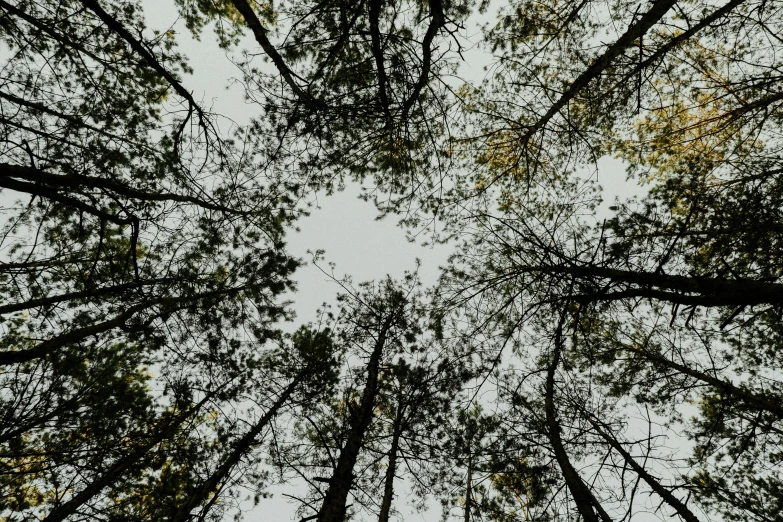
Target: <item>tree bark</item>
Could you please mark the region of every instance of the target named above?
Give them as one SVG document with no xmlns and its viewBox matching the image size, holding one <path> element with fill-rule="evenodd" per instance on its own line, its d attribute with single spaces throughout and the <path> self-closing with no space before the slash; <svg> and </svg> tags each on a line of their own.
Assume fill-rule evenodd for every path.
<svg viewBox="0 0 783 522">
<path fill-rule="evenodd" d="M 21 181 L 11 177 L 3 176 L 2 169 L 8 165 L 0 163 L 0 187 L 9 189 L 14 191 L 26 193 L 60 203 L 64 205 L 95 216 L 101 220 L 110 222 L 120 226 L 132 224 L 134 219 L 127 217 L 123 218 L 100 209 L 71 196 L 65 195 L 57 190 L 46 187 L 36 183 Z"/>
<path fill-rule="evenodd" d="M 642 60 L 637 68 L 642 69 L 649 67 L 662 58 L 670 51 L 719 19 L 725 16 L 747 0 L 731 0 L 718 9 L 701 19 L 698 23 L 694 24 L 687 30 L 679 34 L 664 44 L 653 53 Z M 623 78 L 622 82 L 629 82 L 638 71 L 631 72 Z"/>
<path fill-rule="evenodd" d="M 418 99 L 424 87 L 429 80 L 432 62 L 432 43 L 439 30 L 444 26 L 446 20 L 444 14 L 441 0 L 428 0 L 428 3 L 431 19 L 426 32 L 422 40 L 421 47 L 422 66 L 417 80 L 410 95 L 404 102 L 402 112 L 402 120 L 405 121 L 409 112 Z"/>
<path fill-rule="evenodd" d="M 572 465 L 564 448 L 560 434 L 561 429 L 555 413 L 554 398 L 554 374 L 559 363 L 562 344 L 562 323 L 558 325 L 555 337 L 553 359 L 547 370 L 545 401 L 546 422 L 548 427 L 547 434 L 558 464 L 563 474 L 564 478 L 578 510 L 586 522 L 600 522 L 596 510 L 604 522 L 611 522 L 611 520 L 584 483 L 578 473 Z"/>
<path fill-rule="evenodd" d="M 152 299 L 130 307 L 125 311 L 108 320 L 66 332 L 48 340 L 41 342 L 32 348 L 24 350 L 12 350 L 0 351 L 0 366 L 21 363 L 45 357 L 51 353 L 69 344 L 77 343 L 88 337 L 106 332 L 123 326 L 127 320 L 131 319 L 135 314 L 159 305 L 174 305 L 194 302 L 198 299 L 226 295 L 241 291 L 245 286 L 202 293 L 184 297 Z M 168 312 L 179 308 L 175 307 L 167 310 Z"/>
<path fill-rule="evenodd" d="M 378 391 L 378 373 L 381 359 L 393 318 L 393 314 L 389 314 L 381 328 L 367 367 L 367 381 L 362 394 L 360 405 L 356 414 L 352 417 L 351 426 L 346 443 L 340 453 L 336 468 L 329 482 L 329 486 L 317 516 L 318 522 L 341 522 L 345 520 L 347 499 L 354 480 L 353 470 L 363 443 L 365 433 L 369 426 L 372 419 L 375 402 Z"/>
<path fill-rule="evenodd" d="M 396 473 L 397 455 L 399 447 L 399 442 L 401 434 L 401 420 L 398 413 L 398 418 L 395 419 L 395 423 L 390 450 L 389 449 L 388 465 L 384 481 L 384 493 L 379 516 L 378 522 L 388 522 L 390 514 L 393 498 L 393 491 L 394 481 Z"/>
<path fill-rule="evenodd" d="M 545 127 L 547 123 L 586 87 L 592 81 L 599 77 L 611 64 L 613 60 L 621 55 L 624 51 L 630 47 L 650 29 L 676 4 L 678 0 L 656 0 L 650 9 L 628 28 L 624 34 L 615 42 L 571 83 L 565 90 L 561 96 L 540 119 L 530 126 L 522 140 L 524 142 L 528 141 L 537 131 Z"/>
<path fill-rule="evenodd" d="M 295 74 L 288 66 L 283 58 L 268 38 L 266 29 L 247 0 L 231 0 L 231 2 L 236 9 L 243 17 L 247 26 L 253 34 L 254 38 L 274 64 L 283 79 L 301 101 L 306 105 L 313 108 L 318 108 L 324 106 L 323 102 L 315 98 L 298 84 L 295 79 Z"/>
<path fill-rule="evenodd" d="M 131 187 L 113 179 L 81 174 L 55 174 L 27 166 L 5 163 L 0 163 L 0 184 L 10 189 L 34 194 L 67 204 L 85 206 L 76 208 L 84 210 L 86 203 L 63 195 L 59 191 L 65 189 L 79 187 L 86 187 L 94 189 L 102 189 L 125 197 L 142 201 L 174 202 L 191 204 L 207 209 L 233 214 L 245 214 L 244 212 L 195 197 L 167 192 L 148 192 Z M 94 209 L 91 213 L 95 214 L 99 209 Z"/>
<path fill-rule="evenodd" d="M 163 78 L 174 90 L 178 95 L 186 100 L 191 108 L 197 112 L 200 125 L 207 131 L 205 113 L 189 92 L 159 61 L 145 46 L 143 42 L 134 37 L 126 27 L 116 19 L 104 10 L 96 0 L 81 0 L 82 4 L 91 11 L 113 32 L 126 41 L 132 50 L 142 57 L 147 66 L 152 69 Z"/>
<path fill-rule="evenodd" d="M 375 62 L 376 71 L 378 79 L 378 96 L 386 121 L 388 127 L 391 123 L 391 114 L 389 98 L 387 92 L 387 85 L 388 81 L 384 61 L 380 31 L 379 26 L 379 19 L 382 7 L 383 0 L 370 0 L 369 9 L 369 23 L 371 38 L 371 46 L 372 52 Z"/>
<path fill-rule="evenodd" d="M 304 373 L 300 373 L 284 390 L 269 409 L 250 430 L 240 440 L 235 443 L 231 452 L 217 469 L 199 486 L 192 491 L 186 501 L 178 507 L 170 522 L 186 522 L 190 517 L 190 512 L 195 508 L 207 500 L 211 493 L 217 495 L 222 487 L 223 483 L 233 469 L 240 461 L 243 456 L 248 452 L 258 436 L 274 417 L 289 398 L 304 378 Z"/>
<path fill-rule="evenodd" d="M 72 300 L 98 297 L 108 295 L 116 296 L 122 292 L 129 290 L 134 290 L 144 286 L 151 286 L 173 282 L 173 278 L 160 278 L 122 284 L 55 295 L 37 298 L 22 302 L 4 305 L 0 306 L 0 315 L 6 314 L 29 309 L 52 305 Z"/>
<path fill-rule="evenodd" d="M 119 314 L 108 320 L 85 327 L 72 330 L 38 344 L 34 347 L 26 350 L 16 350 L 0 351 L 0 366 L 25 362 L 44 357 L 57 350 L 69 344 L 76 343 L 90 336 L 100 334 L 122 326 L 137 313 L 157 305 L 164 303 L 167 299 L 157 299 L 138 304 L 129 308 L 124 312 Z"/>
</svg>

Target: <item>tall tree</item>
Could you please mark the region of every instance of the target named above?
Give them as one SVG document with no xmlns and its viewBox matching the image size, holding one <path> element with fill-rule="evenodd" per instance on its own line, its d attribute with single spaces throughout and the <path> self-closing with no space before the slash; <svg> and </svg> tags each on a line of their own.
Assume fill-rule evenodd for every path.
<svg viewBox="0 0 783 522">
<path fill-rule="evenodd" d="M 291 196 L 280 192 L 275 178 L 256 171 L 249 156 L 218 131 L 217 117 L 206 110 L 183 85 L 183 74 L 190 72 L 184 57 L 177 52 L 172 34 L 148 31 L 138 2 L 104 3 L 87 0 L 50 3 L 26 1 L 0 3 L 0 32 L 5 50 L 0 92 L 2 107 L 0 181 L 4 199 L 0 270 L 2 336 L 0 340 L 0 394 L 2 494 L 0 516 L 63 519 L 69 516 L 113 516 L 128 519 L 162 516 L 167 499 L 177 498 L 220 445 L 210 433 L 223 423 L 208 412 L 233 410 L 247 384 L 259 375 L 263 351 L 257 348 L 280 336 L 274 323 L 287 315 L 277 296 L 293 286 L 289 277 L 298 264 L 284 252 L 283 228 L 294 214 Z"/>
<path fill-rule="evenodd" d="M 495 71 L 480 88 L 465 91 L 466 139 L 460 153 L 470 165 L 461 181 L 463 193 L 474 200 L 453 229 L 465 241 L 442 283 L 443 302 L 470 318 L 471 329 L 508 342 L 528 359 L 497 356 L 521 366 L 522 380 L 510 369 L 508 387 L 530 404 L 543 385 L 547 414 L 544 444 L 553 452 L 579 514 L 587 520 L 632 516 L 644 487 L 681 518 L 691 520 L 719 516 L 749 520 L 774 520 L 778 502 L 780 423 L 776 405 L 780 400 L 779 355 L 768 347 L 777 346 L 780 300 L 779 226 L 780 73 L 773 57 L 780 48 L 781 11 L 762 2 L 732 1 L 719 4 L 670 2 L 593 4 L 512 1 L 486 35 L 498 59 Z M 619 202 L 598 219 L 600 191 L 594 176 L 604 181 L 600 158 L 609 153 L 626 160 L 628 179 L 639 182 L 638 197 Z M 644 422 L 668 427 L 648 444 L 635 444 L 634 411 L 642 411 Z M 664 435 L 691 439 L 674 456 L 656 442 Z M 615 460 L 621 468 L 635 471 L 637 479 L 630 484 L 603 463 Z M 552 322 L 568 308 L 566 332 L 558 334 Z M 531 412 L 518 421 L 531 428 L 542 420 Z M 760 492 L 756 502 L 742 501 L 754 488 Z M 532 377 L 543 372 L 550 377 L 546 383 Z"/>
<path fill-rule="evenodd" d="M 248 34 L 255 43 L 240 62 L 248 97 L 264 109 L 263 116 L 255 120 L 252 129 L 253 145 L 298 172 L 291 183 L 304 180 L 306 186 L 293 188 L 300 194 L 308 187 L 331 191 L 342 188 L 346 180 L 362 181 L 364 198 L 373 200 L 382 212 L 394 212 L 412 223 L 421 223 L 430 211 L 436 213 L 446 192 L 447 156 L 438 148 L 450 124 L 449 85 L 445 78 L 453 68 L 463 44 L 454 36 L 470 9 L 471 1 L 416 0 L 306 1 L 285 1 L 272 4 L 242 0 L 177 0 L 188 26 L 198 34 L 208 22 L 216 22 L 220 41 L 226 46 L 238 42 L 240 34 Z M 264 64 L 254 57 L 263 56 Z M 289 25 L 278 20 L 291 20 Z"/>
</svg>

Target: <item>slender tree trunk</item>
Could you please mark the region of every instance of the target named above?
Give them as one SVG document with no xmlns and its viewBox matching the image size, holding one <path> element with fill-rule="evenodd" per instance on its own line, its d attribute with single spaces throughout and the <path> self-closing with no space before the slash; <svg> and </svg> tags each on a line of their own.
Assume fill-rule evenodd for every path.
<svg viewBox="0 0 783 522">
<path fill-rule="evenodd" d="M 165 427 L 125 457 L 112 464 L 106 471 L 68 501 L 56 508 L 45 517 L 42 522 L 61 522 L 74 513 L 83 505 L 101 492 L 104 488 L 109 486 L 122 477 L 126 471 L 141 460 L 152 448 L 173 435 L 173 431 L 183 422 L 189 418 L 203 406 L 214 394 L 210 394 L 198 404 L 184 411 L 180 415 L 166 423 Z"/>
<path fill-rule="evenodd" d="M 399 441 L 401 433 L 401 420 L 398 413 L 395 423 L 392 439 L 391 447 L 389 451 L 388 467 L 386 472 L 384 486 L 384 494 L 379 515 L 378 522 L 388 522 L 393 498 L 393 488 L 396 471 L 397 456 L 399 445 Z"/>
<path fill-rule="evenodd" d="M 40 426 L 60 415 L 65 412 L 70 412 L 74 406 L 78 405 L 81 397 L 77 396 L 69 399 L 47 413 L 37 418 L 32 422 L 28 422 L 19 424 L 19 420 L 14 421 L 14 428 L 0 435 L 0 445 L 14 438 L 24 434 L 28 431 Z"/>
<path fill-rule="evenodd" d="M 112 179 L 94 176 L 71 174 L 66 175 L 54 174 L 42 170 L 20 165 L 0 163 L 0 185 L 4 180 L 12 178 L 25 180 L 34 184 L 38 187 L 44 186 L 47 190 L 57 192 L 79 187 L 84 187 L 90 189 L 103 189 L 109 192 L 127 197 L 144 201 L 176 202 L 193 204 L 208 209 L 234 214 L 240 214 L 244 212 L 191 196 L 165 192 L 148 192 L 137 189 Z M 36 104 L 35 109 L 51 113 L 51 109 L 47 107 Z M 13 102 L 28 104 L 25 100 L 13 97 Z M 20 187 L 26 193 L 30 184 L 26 183 Z M 0 98 L 9 98 L 8 94 L 0 92 Z M 54 114 L 59 117 L 67 118 L 67 116 L 59 113 Z M 102 132 L 99 128 L 90 128 L 95 131 Z M 122 138 L 110 135 L 114 140 Z M 43 198 L 47 195 L 35 193 Z M 84 125 L 80 120 L 79 124 Z"/>
<path fill-rule="evenodd" d="M 195 110 L 199 117 L 199 125 L 207 131 L 205 120 L 206 116 L 189 91 L 166 69 L 150 51 L 143 42 L 138 39 L 120 22 L 101 7 L 97 0 L 81 0 L 81 3 L 95 14 L 110 30 L 118 35 L 129 44 L 133 51 L 142 57 L 147 66 L 151 68 L 167 82 L 179 96 L 185 99 L 188 103 L 191 109 Z"/>
<path fill-rule="evenodd" d="M 637 297 L 648 298 L 680 304 L 709 307 L 726 306 L 751 306 L 765 304 L 783 304 L 783 284 L 749 280 L 735 281 L 718 278 L 696 277 L 614 269 L 595 266 L 562 266 L 531 267 L 519 268 L 520 272 L 535 272 L 573 275 L 580 278 L 603 279 L 626 285 L 625 289 L 602 294 L 596 293 L 570 297 L 577 302 L 606 301 Z"/>
<path fill-rule="evenodd" d="M 123 312 L 105 321 L 69 331 L 45 341 L 39 343 L 32 348 L 24 350 L 12 350 L 0 351 L 0 366 L 21 363 L 45 357 L 51 353 L 70 344 L 75 344 L 91 336 L 95 336 L 123 326 L 138 313 L 159 305 L 172 307 L 166 311 L 179 309 L 175 305 L 191 303 L 200 298 L 228 295 L 239 292 L 245 286 L 228 289 L 224 289 L 181 297 L 152 299 L 135 305 L 128 308 Z"/>
<path fill-rule="evenodd" d="M 354 480 L 353 470 L 363 443 L 364 435 L 371 422 L 378 389 L 378 374 L 382 354 L 393 319 L 393 315 L 388 316 L 381 328 L 367 367 L 367 379 L 358 410 L 352 417 L 351 426 L 345 446 L 341 450 L 335 470 L 329 482 L 329 486 L 317 516 L 318 522 L 343 522 L 345 518 L 347 498 Z"/>
<path fill-rule="evenodd" d="M 69 344 L 77 343 L 88 337 L 106 332 L 122 326 L 137 313 L 153 307 L 166 301 L 165 299 L 157 299 L 141 303 L 134 306 L 108 320 L 66 332 L 53 338 L 39 343 L 32 348 L 24 350 L 16 350 L 0 351 L 0 365 L 17 364 L 45 357 L 51 353 Z"/>
<path fill-rule="evenodd" d="M 100 297 L 106 295 L 116 295 L 127 290 L 134 290 L 140 286 L 151 286 L 171 281 L 171 278 L 154 279 L 99 288 L 67 293 L 32 299 L 24 302 L 13 303 L 0 306 L 0 315 L 7 314 L 28 309 L 52 305 L 71 300 Z"/>
<path fill-rule="evenodd" d="M 295 78 L 295 73 L 290 69 L 281 55 L 268 39 L 268 32 L 260 20 L 247 0 L 230 0 L 235 8 L 243 17 L 246 24 L 253 34 L 256 40 L 275 66 L 283 79 L 300 100 L 302 102 L 309 107 L 317 108 L 322 105 L 321 101 L 316 99 L 308 92 L 300 87 Z"/>
<path fill-rule="evenodd" d="M 22 192 L 57 202 L 95 216 L 102 220 L 121 225 L 128 225 L 132 223 L 132 218 L 122 218 L 115 214 L 112 214 L 89 204 L 79 199 L 67 195 L 57 190 L 42 186 L 36 183 L 20 181 L 16 179 L 0 175 L 0 187 L 18 192 Z"/>
<path fill-rule="evenodd" d="M 472 473 L 473 469 L 472 462 L 472 454 L 469 454 L 468 459 L 467 473 L 466 488 L 465 501 L 464 522 L 470 522 L 472 505 Z"/>
<path fill-rule="evenodd" d="M 561 428 L 556 417 L 554 402 L 554 379 L 555 371 L 559 363 L 562 344 L 562 322 L 557 328 L 553 358 L 547 372 L 546 385 L 545 406 L 546 420 L 548 429 L 547 434 L 558 464 L 563 474 L 564 478 L 578 510 L 586 522 L 600 522 L 596 510 L 604 522 L 612 522 L 609 517 L 584 483 L 576 470 L 571 464 L 560 435 Z"/>
<path fill-rule="evenodd" d="M 598 422 L 587 412 L 585 416 L 593 426 L 600 436 L 604 438 L 609 444 L 613 448 L 623 457 L 626 462 L 651 488 L 657 494 L 668 504 L 687 522 L 699 522 L 699 519 L 689 510 L 687 506 L 676 497 L 657 480 L 646 471 L 643 466 L 636 462 L 632 457 L 618 441 L 600 426 Z"/>
<path fill-rule="evenodd" d="M 624 347 L 629 351 L 638 355 L 652 362 L 677 371 L 684 374 L 715 387 L 728 395 L 734 396 L 759 409 L 767 411 L 783 418 L 783 403 L 779 397 L 766 397 L 738 387 L 728 382 L 670 360 L 660 355 L 636 348 L 630 347 Z"/>
<path fill-rule="evenodd" d="M 259 420 L 234 446 L 232 451 L 210 477 L 194 490 L 190 494 L 188 498 L 177 510 L 170 520 L 174 522 L 186 522 L 190 517 L 190 512 L 208 499 L 210 494 L 217 494 L 228 476 L 241 459 L 250 449 L 262 431 L 269 423 L 289 398 L 304 377 L 304 373 L 301 373 L 288 385 L 265 414 Z"/>
<path fill-rule="evenodd" d="M 584 70 L 565 90 L 561 95 L 550 107 L 546 114 L 533 124 L 529 128 L 523 139 L 526 143 L 538 130 L 545 128 L 549 121 L 560 112 L 591 82 L 600 77 L 604 70 L 608 68 L 617 57 L 621 55 L 639 39 L 643 37 L 677 2 L 676 0 L 658 0 L 653 2 L 648 11 L 641 16 L 612 44 L 608 46 L 604 53 L 596 58 L 591 65 Z"/>
</svg>

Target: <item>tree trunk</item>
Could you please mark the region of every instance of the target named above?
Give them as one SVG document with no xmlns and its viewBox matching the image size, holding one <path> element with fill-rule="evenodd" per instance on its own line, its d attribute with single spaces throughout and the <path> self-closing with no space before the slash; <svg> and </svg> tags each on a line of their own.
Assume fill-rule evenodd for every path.
<svg viewBox="0 0 783 522">
<path fill-rule="evenodd" d="M 642 357 L 650 361 L 661 365 L 667 368 L 672 369 L 715 387 L 726 394 L 740 399 L 746 402 L 747 404 L 759 409 L 767 411 L 783 419 L 783 402 L 777 397 L 766 397 L 738 387 L 729 382 L 719 379 L 684 365 L 670 360 L 660 355 L 626 345 L 625 349 Z"/>
<path fill-rule="evenodd" d="M 600 436 L 604 438 L 609 444 L 613 448 L 623 457 L 626 462 L 651 488 L 657 494 L 668 504 L 687 522 L 699 522 L 699 519 L 689 510 L 687 506 L 683 503 L 668 490 L 661 485 L 660 482 L 653 477 L 638 463 L 631 456 L 615 438 L 601 428 L 596 420 L 594 420 L 590 414 L 586 412 L 586 417 Z"/>
<path fill-rule="evenodd" d="M 472 454 L 469 454 L 468 459 L 467 473 L 466 488 L 465 501 L 464 522 L 470 522 L 472 503 Z"/>
<path fill-rule="evenodd" d="M 151 299 L 132 306 L 108 320 L 66 332 L 45 341 L 40 342 L 32 348 L 24 350 L 10 350 L 0 351 L 0 366 L 22 363 L 45 357 L 51 353 L 70 344 L 75 344 L 91 336 L 95 336 L 124 326 L 126 322 L 132 318 L 138 313 L 159 305 L 170 306 L 166 311 L 171 311 L 179 309 L 175 305 L 187 304 L 192 303 L 201 298 L 218 297 L 237 293 L 246 286 L 224 289 L 187 296 Z"/>
<path fill-rule="evenodd" d="M 601 75 L 612 63 L 617 57 L 621 55 L 639 39 L 643 37 L 677 2 L 676 0 L 658 0 L 653 3 L 649 10 L 630 26 L 623 35 L 606 49 L 604 53 L 595 59 L 592 64 L 583 71 L 565 90 L 557 100 L 550 107 L 546 114 L 530 126 L 526 134 L 523 138 L 524 143 L 531 139 L 534 133 L 544 128 L 553 117 L 559 113 L 589 84 Z"/>
<path fill-rule="evenodd" d="M 650 272 L 621 270 L 594 266 L 564 266 L 559 266 L 519 268 L 521 272 L 534 272 L 572 275 L 578 278 L 601 279 L 628 285 L 625 289 L 612 292 L 570 296 L 577 302 L 606 301 L 637 297 L 648 298 L 679 304 L 708 307 L 729 306 L 751 306 L 765 304 L 783 304 L 783 284 L 750 280 L 729 280 L 717 278 L 670 275 Z"/>
<path fill-rule="evenodd" d="M 391 446 L 389 453 L 388 468 L 385 476 L 384 489 L 384 494 L 379 515 L 378 522 L 388 522 L 393 498 L 393 485 L 396 472 L 397 454 L 399 446 L 399 441 L 401 433 L 401 423 L 398 413 L 398 417 L 395 422 Z"/>
<path fill-rule="evenodd" d="M 555 338 L 553 359 L 547 371 L 545 405 L 546 420 L 548 429 L 547 434 L 558 464 L 578 510 L 586 522 L 599 522 L 596 510 L 604 522 L 612 521 L 594 497 L 570 462 L 560 436 L 561 429 L 556 417 L 554 403 L 554 379 L 555 371 L 559 363 L 562 344 L 562 323 L 558 325 Z"/>
<path fill-rule="evenodd" d="M 122 477 L 125 472 L 144 457 L 154 447 L 166 439 L 172 436 L 172 432 L 183 422 L 191 417 L 215 394 L 210 394 L 198 404 L 186 410 L 174 419 L 168 422 L 166 426 L 153 436 L 145 443 L 138 447 L 124 458 L 119 460 L 109 467 L 106 471 L 68 501 L 56 508 L 45 517 L 42 522 L 61 522 L 74 513 L 83 505 L 101 492 L 104 488 L 109 486 Z"/>
<path fill-rule="evenodd" d="M 243 436 L 234 446 L 233 450 L 211 476 L 198 487 L 190 493 L 189 498 L 180 506 L 172 517 L 170 522 L 186 522 L 190 517 L 190 512 L 205 501 L 211 493 L 217 494 L 222 487 L 223 483 L 233 469 L 256 441 L 258 436 L 274 417 L 291 395 L 304 377 L 304 373 L 300 373 L 285 389 L 269 409 L 247 434 Z"/>
<path fill-rule="evenodd" d="M 341 452 L 322 504 L 317 516 L 318 522 L 343 522 L 345 518 L 347 498 L 354 480 L 353 470 L 363 443 L 364 435 L 371 422 L 378 389 L 378 375 L 381 358 L 393 317 L 391 314 L 384 322 L 381 328 L 367 367 L 367 381 L 362 394 L 360 405 L 356 414 L 351 416 L 351 425 L 347 440 Z"/>
</svg>

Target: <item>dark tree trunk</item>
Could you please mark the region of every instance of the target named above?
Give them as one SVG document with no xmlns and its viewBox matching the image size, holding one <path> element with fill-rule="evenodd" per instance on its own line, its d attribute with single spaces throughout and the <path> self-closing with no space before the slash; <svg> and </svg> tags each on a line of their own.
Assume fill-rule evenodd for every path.
<svg viewBox="0 0 783 522">
<path fill-rule="evenodd" d="M 594 266 L 564 266 L 522 268 L 523 271 L 570 275 L 579 278 L 611 281 L 624 289 L 608 292 L 569 296 L 572 300 L 580 302 L 597 302 L 639 297 L 687 305 L 710 307 L 727 306 L 750 306 L 766 304 L 775 305 L 783 304 L 783 284 L 750 280 L 729 280 L 717 278 L 670 275 L 650 272 L 621 270 Z"/>
<path fill-rule="evenodd" d="M 473 469 L 472 462 L 472 453 L 468 457 L 467 477 L 466 484 L 465 505 L 464 518 L 465 522 L 470 522 L 471 515 L 472 501 L 472 473 Z"/>
<path fill-rule="evenodd" d="M 318 522 L 343 522 L 345 518 L 347 498 L 354 480 L 353 470 L 363 443 L 364 436 L 371 422 L 376 398 L 378 391 L 378 373 L 383 351 L 392 322 L 393 317 L 391 314 L 384 322 L 381 328 L 367 367 L 367 381 L 363 391 L 359 408 L 351 417 L 351 425 L 347 440 L 341 451 L 335 470 L 329 482 L 329 486 L 325 495 L 323 503 L 317 517 Z"/>
<path fill-rule="evenodd" d="M 600 522 L 596 510 L 604 522 L 612 522 L 609 517 L 592 494 L 570 462 L 560 435 L 561 428 L 556 417 L 554 402 L 554 378 L 556 369 L 559 364 L 562 345 L 562 322 L 558 327 L 555 339 L 555 344 L 552 362 L 548 368 L 546 382 L 545 408 L 547 428 L 547 435 L 566 483 L 578 510 L 586 522 Z"/>
<path fill-rule="evenodd" d="M 768 411 L 783 419 L 783 403 L 779 397 L 769 397 L 756 394 L 748 390 L 735 386 L 731 383 L 670 360 L 660 355 L 636 348 L 628 347 L 626 349 L 631 352 L 639 355 L 655 364 L 659 364 L 664 367 L 678 371 L 682 374 L 687 375 L 716 388 L 727 395 L 740 399 L 750 406 L 758 409 Z"/>
<path fill-rule="evenodd" d="M 657 494 L 668 504 L 687 522 L 699 522 L 699 519 L 689 510 L 687 506 L 676 497 L 657 480 L 645 470 L 643 466 L 636 462 L 632 457 L 615 438 L 602 428 L 596 420 L 595 421 L 588 412 L 585 416 L 593 426 L 600 436 L 604 438 L 610 446 L 620 453 L 626 462 L 651 488 Z"/>
<path fill-rule="evenodd" d="M 393 498 L 393 485 L 396 473 L 397 455 L 399 447 L 399 441 L 401 433 L 401 421 L 399 414 L 395 420 L 391 445 L 389 452 L 388 466 L 385 477 L 384 484 L 384 493 L 379 516 L 378 522 L 388 522 Z"/>
<path fill-rule="evenodd" d="M 228 296 L 239 292 L 245 287 L 235 287 L 237 288 L 224 289 L 187 296 L 166 298 L 151 299 L 132 306 L 108 320 L 66 332 L 50 339 L 39 343 L 32 348 L 24 350 L 12 350 L 0 351 L 0 366 L 21 363 L 42 358 L 70 344 L 76 344 L 89 337 L 98 335 L 115 329 L 124 327 L 127 321 L 131 319 L 138 313 L 158 306 L 165 307 L 165 311 L 173 311 L 196 301 L 201 298 Z M 163 312 L 158 312 L 155 317 L 159 316 Z"/>
<path fill-rule="evenodd" d="M 595 59 L 592 64 L 588 67 L 567 87 L 558 100 L 553 103 L 545 114 L 529 128 L 522 141 L 527 142 L 538 131 L 546 126 L 550 120 L 563 110 L 580 92 L 603 73 L 617 57 L 621 55 L 638 40 L 644 36 L 677 2 L 676 0 L 658 0 L 653 2 L 649 10 L 630 26 L 620 38 L 608 47 L 603 54 Z"/>
<path fill-rule="evenodd" d="M 122 477 L 124 473 L 136 464 L 154 447 L 171 436 L 181 423 L 188 419 L 204 405 L 214 394 L 210 394 L 198 404 L 184 411 L 177 417 L 167 422 L 165 427 L 151 437 L 144 443 L 125 457 L 112 464 L 105 472 L 90 483 L 81 491 L 76 494 L 68 501 L 56 508 L 44 518 L 42 522 L 60 522 L 76 512 L 79 508 L 101 492 L 105 488 L 109 486 Z"/>
<path fill-rule="evenodd" d="M 177 510 L 170 520 L 174 522 L 186 522 L 190 517 L 190 512 L 205 501 L 211 493 L 217 494 L 226 479 L 233 469 L 256 441 L 256 439 L 290 397 L 304 377 L 303 373 L 297 376 L 284 390 L 269 409 L 253 427 L 250 431 L 245 434 L 240 440 L 236 442 L 231 452 L 215 472 L 190 493 L 189 497 Z"/>
</svg>

